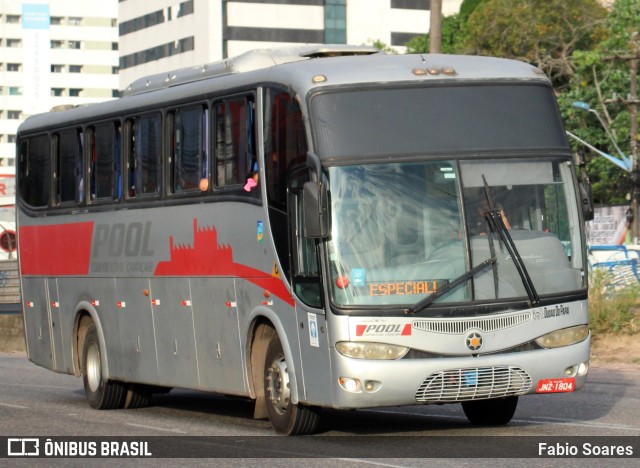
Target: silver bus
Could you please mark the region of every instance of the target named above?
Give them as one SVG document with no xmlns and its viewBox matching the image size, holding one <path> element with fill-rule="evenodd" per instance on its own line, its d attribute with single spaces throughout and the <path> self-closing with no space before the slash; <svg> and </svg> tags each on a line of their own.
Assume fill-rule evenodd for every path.
<svg viewBox="0 0 640 468">
<path fill-rule="evenodd" d="M 29 360 L 45 368 L 82 377 L 89 404 L 98 410 L 147 406 L 152 394 L 179 387 L 255 399 L 255 418 L 268 418 L 278 434 L 304 434 L 316 431 L 321 408 L 351 409 L 424 404 L 460 403 L 471 424 L 507 424 L 521 395 L 576 391 L 585 384 L 590 354 L 584 226 L 578 178 L 550 82 L 541 71 L 524 63 L 494 58 L 436 55 L 387 55 L 367 47 L 310 45 L 253 52 L 212 64 L 147 77 L 134 82 L 120 99 L 32 116 L 20 126 L 17 141 L 17 224 L 24 321 Z"/>
</svg>

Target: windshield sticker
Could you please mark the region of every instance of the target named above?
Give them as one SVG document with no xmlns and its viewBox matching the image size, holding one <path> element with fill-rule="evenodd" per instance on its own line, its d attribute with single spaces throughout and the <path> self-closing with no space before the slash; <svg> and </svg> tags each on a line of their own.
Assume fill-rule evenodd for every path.
<svg viewBox="0 0 640 468">
<path fill-rule="evenodd" d="M 366 270 L 362 268 L 352 268 L 350 276 L 352 284 L 357 287 L 365 286 L 366 280 Z"/>
<path fill-rule="evenodd" d="M 421 280 L 419 281 L 388 282 L 370 283 L 368 287 L 370 296 L 412 295 L 418 295 L 433 294 L 448 283 L 448 280 Z"/>
<path fill-rule="evenodd" d="M 264 225 L 263 221 L 257 221 L 257 242 L 259 243 L 263 243 L 264 241 Z"/>
</svg>

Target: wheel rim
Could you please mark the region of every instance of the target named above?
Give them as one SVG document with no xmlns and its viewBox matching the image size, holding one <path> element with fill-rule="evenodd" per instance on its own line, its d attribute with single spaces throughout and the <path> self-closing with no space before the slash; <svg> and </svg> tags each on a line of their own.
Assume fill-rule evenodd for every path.
<svg viewBox="0 0 640 468">
<path fill-rule="evenodd" d="M 87 349 L 86 360 L 86 369 L 87 383 L 89 388 L 92 392 L 96 392 L 99 387 L 101 379 L 101 370 L 100 353 L 98 345 L 95 343 L 91 343 Z"/>
<path fill-rule="evenodd" d="M 274 360 L 267 370 L 266 376 L 268 396 L 273 406 L 279 414 L 284 414 L 288 407 L 290 400 L 290 385 L 288 373 L 288 368 L 285 360 L 282 356 L 275 359 Z"/>
</svg>

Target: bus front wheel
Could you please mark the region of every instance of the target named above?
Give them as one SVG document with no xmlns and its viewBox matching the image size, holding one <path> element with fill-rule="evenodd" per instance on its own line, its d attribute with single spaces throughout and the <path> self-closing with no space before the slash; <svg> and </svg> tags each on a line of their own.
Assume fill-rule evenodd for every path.
<svg viewBox="0 0 640 468">
<path fill-rule="evenodd" d="M 287 435 L 301 435 L 313 433 L 317 428 L 319 421 L 319 409 L 314 407 L 291 403 L 290 398 L 291 394 L 289 370 L 284 354 L 282 346 L 278 336 L 274 333 L 269 339 L 265 356 L 264 379 L 266 403 L 269 419 L 274 429 L 278 434 Z"/>
<path fill-rule="evenodd" d="M 118 409 L 123 407 L 127 392 L 126 386 L 120 382 L 105 380 L 102 374 L 102 360 L 103 352 L 101 349 L 96 328 L 92 323 L 87 329 L 84 342 L 82 356 L 82 370 L 83 382 L 87 398 L 91 407 L 98 409 Z"/>
<path fill-rule="evenodd" d="M 478 400 L 462 402 L 462 406 L 465 414 L 470 423 L 477 425 L 503 425 L 508 423 L 512 418 L 516 409 L 518 401 L 518 396 L 512 396 L 504 398 L 498 399 Z"/>
</svg>

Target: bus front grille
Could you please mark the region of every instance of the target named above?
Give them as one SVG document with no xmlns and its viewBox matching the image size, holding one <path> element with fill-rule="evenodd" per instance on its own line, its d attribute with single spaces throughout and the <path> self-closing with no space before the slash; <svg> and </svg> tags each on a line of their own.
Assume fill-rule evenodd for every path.
<svg viewBox="0 0 640 468">
<path fill-rule="evenodd" d="M 413 323 L 413 328 L 423 331 L 444 334 L 463 334 L 472 329 L 478 329 L 484 332 L 493 332 L 517 326 L 532 320 L 532 316 L 531 312 L 518 312 L 516 313 L 487 317 L 451 319 L 433 319 L 415 320 Z"/>
<path fill-rule="evenodd" d="M 444 403 L 496 398 L 500 398 L 508 396 L 522 395 L 528 392 L 532 384 L 531 378 L 523 369 L 512 366 L 495 366 L 491 367 L 478 367 L 440 371 L 430 375 L 423 381 L 416 393 L 416 401 L 420 403 Z"/>
</svg>

